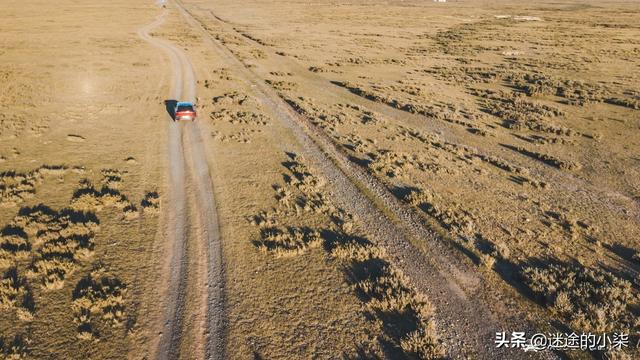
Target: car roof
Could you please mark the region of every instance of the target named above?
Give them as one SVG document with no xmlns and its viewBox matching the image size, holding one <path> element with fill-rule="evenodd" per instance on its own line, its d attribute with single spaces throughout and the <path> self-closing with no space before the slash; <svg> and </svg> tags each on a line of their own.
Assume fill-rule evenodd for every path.
<svg viewBox="0 0 640 360">
<path fill-rule="evenodd" d="M 178 106 L 193 106 L 193 103 L 189 102 L 179 102 L 175 105 Z"/>
</svg>

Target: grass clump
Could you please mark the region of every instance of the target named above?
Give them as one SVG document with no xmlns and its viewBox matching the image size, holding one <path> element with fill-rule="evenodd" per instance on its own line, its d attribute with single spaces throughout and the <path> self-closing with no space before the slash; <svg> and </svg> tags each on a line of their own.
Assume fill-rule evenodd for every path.
<svg viewBox="0 0 640 360">
<path fill-rule="evenodd" d="M 23 208 L 14 220 L 14 226 L 19 226 L 28 234 L 35 237 L 34 243 L 39 245 L 37 255 L 27 272 L 27 277 L 40 277 L 43 288 L 50 290 L 59 289 L 64 285 L 64 281 L 67 276 L 74 272 L 77 267 L 78 261 L 90 257 L 93 253 L 93 237 L 98 228 L 98 221 L 93 213 L 78 212 L 70 209 L 64 209 L 58 212 L 44 205 L 39 205 L 31 208 Z"/>
<path fill-rule="evenodd" d="M 0 338 L 0 359 L 13 360 L 17 360 L 28 359 L 30 354 L 28 349 L 28 345 L 32 342 L 27 338 L 23 335 L 19 334 L 9 340 L 4 338 Z"/>
<path fill-rule="evenodd" d="M 107 274 L 102 270 L 98 269 L 93 271 L 88 275 L 79 281 L 73 293 L 73 300 L 72 307 L 74 314 L 74 320 L 78 327 L 78 338 L 84 340 L 88 340 L 98 336 L 97 328 L 101 325 L 118 326 L 123 323 L 125 316 L 124 294 L 126 293 L 126 286 L 116 277 Z"/>
<path fill-rule="evenodd" d="M 318 231 L 304 227 L 287 227 L 275 226 L 261 229 L 261 240 L 256 241 L 256 245 L 260 250 L 272 252 L 279 256 L 294 256 L 303 253 L 308 249 L 319 247 L 322 243 L 322 239 Z"/>
<path fill-rule="evenodd" d="M 99 191 L 88 181 L 82 181 L 79 189 L 74 194 L 71 203 L 71 207 L 76 210 L 83 211 L 98 211 L 107 206 L 114 206 L 118 208 L 123 209 L 130 205 L 130 203 L 125 195 L 124 195 L 117 189 L 107 186 L 109 185 L 114 186 L 109 180 L 105 183 Z"/>
<path fill-rule="evenodd" d="M 156 214 L 160 211 L 160 194 L 156 191 L 152 191 L 146 193 L 140 205 L 145 213 L 149 213 Z"/>
<path fill-rule="evenodd" d="M 21 320 L 30 320 L 33 318 L 34 306 L 33 296 L 31 290 L 26 282 L 23 278 L 19 277 L 16 268 L 10 268 L 0 279 L 0 309 L 7 311 L 15 311 Z"/>
<path fill-rule="evenodd" d="M 473 238 L 477 230 L 473 214 L 454 203 L 447 205 L 433 193 L 428 190 L 415 187 L 400 187 L 395 190 L 397 196 L 406 203 L 421 210 L 427 215 L 435 219 L 444 228 L 465 239 L 469 239 Z"/>
<path fill-rule="evenodd" d="M 640 326 L 637 310 L 640 298 L 630 282 L 619 278 L 610 272 L 600 269 L 557 263 L 545 265 L 525 267 L 522 272 L 524 283 L 542 300 L 543 304 L 562 317 L 574 330 L 587 332 L 600 333 L 618 331 L 624 331 L 634 333 Z"/>
<path fill-rule="evenodd" d="M 31 245 L 28 240 L 27 236 L 22 229 L 11 226 L 7 226 L 0 231 L 0 269 L 5 269 L 15 264 L 17 260 L 28 258 L 31 249 Z"/>
<path fill-rule="evenodd" d="M 550 123 L 549 119 L 565 115 L 560 109 L 529 100 L 524 94 L 499 90 L 499 91 L 479 89 L 473 89 L 472 94 L 479 97 L 483 106 L 482 110 L 501 119 L 505 128 L 518 131 L 527 130 L 558 135 L 569 136 L 576 135 L 572 129 Z"/>
<path fill-rule="evenodd" d="M 25 200 L 33 197 L 36 192 L 36 186 L 42 182 L 46 176 L 56 176 L 61 177 L 69 170 L 66 166 L 60 165 L 43 165 L 33 170 L 24 173 L 13 171 L 8 171 L 0 172 L 0 205 L 9 206 L 17 205 Z"/>
</svg>

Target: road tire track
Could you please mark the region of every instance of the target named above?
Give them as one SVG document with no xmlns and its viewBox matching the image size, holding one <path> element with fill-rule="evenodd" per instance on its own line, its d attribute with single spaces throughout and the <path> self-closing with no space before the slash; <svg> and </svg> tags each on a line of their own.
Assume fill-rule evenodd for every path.
<svg viewBox="0 0 640 360">
<path fill-rule="evenodd" d="M 201 134 L 201 129 L 198 122 L 184 124 L 172 121 L 167 115 L 169 130 L 168 148 L 169 166 L 168 199 L 162 219 L 166 227 L 167 256 L 172 260 L 165 264 L 165 274 L 167 281 L 167 287 L 163 294 L 165 308 L 162 335 L 157 342 L 155 359 L 179 359 L 182 340 L 184 312 L 188 299 L 199 298 L 198 294 L 187 294 L 186 290 L 192 274 L 200 272 L 206 276 L 206 289 L 200 289 L 205 299 L 200 315 L 206 319 L 199 339 L 195 339 L 197 348 L 204 347 L 204 358 L 216 360 L 224 358 L 224 293 L 223 266 L 217 214 L 209 164 Z M 138 35 L 147 42 L 163 51 L 170 60 L 173 77 L 169 98 L 194 102 L 196 98 L 196 78 L 192 64 L 184 52 L 171 43 L 152 37 L 149 32 L 164 22 L 168 12 L 166 11 L 154 21 L 139 30 Z M 186 249 L 187 242 L 195 241 L 198 248 L 206 248 L 206 262 L 199 259 L 189 259 Z M 197 195 L 188 197 L 185 189 L 194 190 Z M 197 263 L 205 264 L 205 269 L 198 268 Z"/>
</svg>

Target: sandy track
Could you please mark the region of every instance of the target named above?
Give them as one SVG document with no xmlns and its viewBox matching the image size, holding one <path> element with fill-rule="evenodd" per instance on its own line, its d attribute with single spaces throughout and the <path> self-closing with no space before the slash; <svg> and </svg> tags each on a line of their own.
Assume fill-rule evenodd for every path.
<svg viewBox="0 0 640 360">
<path fill-rule="evenodd" d="M 437 308 L 436 315 L 440 332 L 446 343 L 450 358 L 476 357 L 489 359 L 494 358 L 555 358 L 551 353 L 516 353 L 495 348 L 492 342 L 495 332 L 505 330 L 499 314 L 492 311 L 496 306 L 488 303 L 495 299 L 489 287 L 475 269 L 451 255 L 450 249 L 430 230 L 426 228 L 413 212 L 398 202 L 380 182 L 350 162 L 335 146 L 327 136 L 318 131 L 307 121 L 295 112 L 254 72 L 249 69 L 222 44 L 213 38 L 181 2 L 176 1 L 189 22 L 201 32 L 218 55 L 241 76 L 240 80 L 253 88 L 257 97 L 269 109 L 289 128 L 306 150 L 305 156 L 315 162 L 332 184 L 334 195 L 343 202 L 344 207 L 358 216 L 372 233 L 392 254 L 395 262 L 411 279 L 414 285 L 422 292 L 428 295 Z M 227 31 L 235 31 L 211 12 L 207 20 L 216 21 Z M 417 249 L 415 239 L 427 242 L 429 249 Z M 520 331 L 529 331 L 534 329 L 522 320 Z"/>
<path fill-rule="evenodd" d="M 169 128 L 168 153 L 170 166 L 168 204 L 163 215 L 165 226 L 170 262 L 166 264 L 164 274 L 168 284 L 164 293 L 165 307 L 162 335 L 157 344 L 156 359 L 175 359 L 180 357 L 181 336 L 184 332 L 183 321 L 186 303 L 189 297 L 206 299 L 201 306 L 199 317 L 206 319 L 193 345 L 197 348 L 203 348 L 207 359 L 224 359 L 223 322 L 223 270 L 218 225 L 213 189 L 208 162 L 198 122 L 187 124 L 174 122 L 169 118 L 167 122 Z M 150 36 L 148 32 L 164 23 L 166 12 L 155 21 L 139 30 L 139 35 L 146 41 L 162 50 L 170 60 L 173 79 L 169 99 L 196 102 L 196 79 L 192 64 L 185 53 L 172 44 Z M 187 242 L 196 242 L 196 248 L 206 248 L 206 261 L 199 259 L 190 259 L 186 250 Z M 187 294 L 187 283 L 200 276 L 207 276 L 200 294 Z M 185 189 L 189 189 L 196 195 L 188 197 Z"/>
</svg>

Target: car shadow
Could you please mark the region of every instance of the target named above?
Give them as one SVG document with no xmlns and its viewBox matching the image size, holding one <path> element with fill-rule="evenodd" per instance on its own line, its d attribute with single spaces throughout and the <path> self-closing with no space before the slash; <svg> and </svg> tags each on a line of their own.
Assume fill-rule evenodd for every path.
<svg viewBox="0 0 640 360">
<path fill-rule="evenodd" d="M 168 113 L 172 120 L 175 120 L 175 107 L 178 102 L 177 100 L 169 99 L 170 100 L 165 100 L 164 102 L 167 113 Z"/>
</svg>

